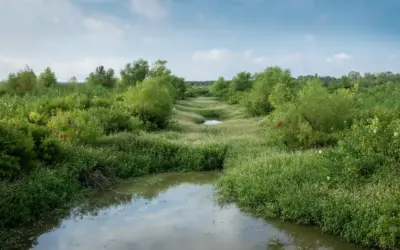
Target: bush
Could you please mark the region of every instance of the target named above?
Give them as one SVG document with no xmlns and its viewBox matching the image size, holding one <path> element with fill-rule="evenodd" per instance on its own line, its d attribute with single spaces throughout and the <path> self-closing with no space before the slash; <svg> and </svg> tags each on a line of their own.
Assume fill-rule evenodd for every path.
<svg viewBox="0 0 400 250">
<path fill-rule="evenodd" d="M 95 85 L 99 85 L 108 88 L 112 88 L 116 86 L 116 79 L 114 76 L 114 70 L 112 69 L 105 70 L 104 66 L 100 65 L 102 66 L 98 66 L 95 70 L 95 72 L 89 73 L 91 74 L 87 77 L 86 82 L 89 84 Z"/>
<path fill-rule="evenodd" d="M 48 87 L 55 86 L 57 83 L 57 79 L 55 75 L 48 66 L 44 71 L 44 72 L 40 74 L 38 80 L 38 84 L 41 86 Z"/>
<path fill-rule="evenodd" d="M 7 92 L 18 95 L 23 95 L 33 90 L 37 87 L 37 79 L 36 75 L 33 71 L 32 69 L 27 66 L 27 67 L 16 74 L 11 74 L 9 75 L 6 83 L 7 87 Z"/>
<path fill-rule="evenodd" d="M 149 74 L 149 65 L 147 61 L 142 59 L 139 59 L 139 60 L 126 64 L 125 68 L 120 72 L 121 76 L 121 84 L 125 86 L 134 86 L 139 82 L 143 81 Z"/>
<path fill-rule="evenodd" d="M 2 120 L 0 122 L 0 177 L 7 178 L 13 178 L 17 176 L 22 172 L 28 171 L 39 164 L 36 159 L 35 148 L 35 143 L 30 132 L 25 129 L 20 125 L 11 120 L 8 121 Z"/>
<path fill-rule="evenodd" d="M 270 97 L 274 90 L 277 85 L 283 85 L 285 89 L 291 90 L 295 89 L 295 84 L 292 78 L 289 70 L 283 70 L 278 67 L 270 67 L 261 73 L 255 75 L 254 87 L 251 90 L 246 101 L 244 102 L 246 109 L 248 115 L 253 116 L 267 115 L 272 111 L 274 107 L 271 102 Z"/>
<path fill-rule="evenodd" d="M 93 142 L 98 138 L 104 134 L 104 130 L 99 118 L 91 116 L 88 112 L 80 110 L 61 112 L 51 118 L 47 126 L 52 130 L 53 134 L 62 139 L 69 141 L 79 141 L 87 143 Z"/>
<path fill-rule="evenodd" d="M 131 115 L 128 110 L 122 107 L 114 106 L 108 108 L 103 107 L 91 108 L 87 111 L 89 116 L 99 120 L 104 130 L 104 133 L 107 135 L 118 132 L 125 131 L 134 131 L 139 129 L 143 127 L 142 123 L 138 118 Z"/>
<path fill-rule="evenodd" d="M 226 96 L 228 89 L 229 84 L 228 83 L 223 77 L 219 77 L 218 80 L 213 83 L 210 87 L 210 91 L 212 94 L 212 95 L 221 99 L 222 99 Z"/>
<path fill-rule="evenodd" d="M 131 110 L 132 114 L 139 117 L 145 124 L 159 128 L 164 128 L 167 124 L 172 114 L 172 99 L 169 91 L 169 87 L 164 84 L 162 77 L 152 77 L 144 80 L 144 81 L 129 89 L 126 93 L 124 100 Z"/>
<path fill-rule="evenodd" d="M 275 124 L 271 130 L 271 135 L 276 136 L 288 146 L 294 148 L 308 148 L 318 146 L 334 145 L 337 141 L 337 137 L 336 133 L 342 131 L 350 126 L 354 115 L 354 94 L 349 90 L 339 89 L 331 94 L 322 86 L 318 79 L 307 82 L 305 86 L 291 102 L 279 102 L 277 95 L 276 109 L 269 118 L 271 126 Z"/>
</svg>

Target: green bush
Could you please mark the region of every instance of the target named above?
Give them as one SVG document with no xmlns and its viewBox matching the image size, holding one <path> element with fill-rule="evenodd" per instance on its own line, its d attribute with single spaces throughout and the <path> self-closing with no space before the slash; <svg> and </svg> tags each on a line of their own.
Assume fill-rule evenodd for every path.
<svg viewBox="0 0 400 250">
<path fill-rule="evenodd" d="M 20 125 L 11 120 L 8 121 L 2 120 L 0 122 L 0 177 L 7 178 L 13 178 L 17 176 L 22 172 L 28 171 L 34 167 L 38 165 L 35 152 L 35 143 L 30 132 L 25 129 Z"/>
<path fill-rule="evenodd" d="M 132 114 L 139 117 L 145 124 L 159 128 L 163 128 L 167 125 L 170 118 L 172 114 L 172 100 L 169 89 L 169 86 L 162 81 L 164 79 L 161 77 L 152 77 L 144 80 L 144 81 L 129 89 L 128 90 L 125 95 L 124 100 L 131 110 Z"/>
<path fill-rule="evenodd" d="M 342 131 L 350 126 L 354 115 L 354 93 L 349 90 L 339 89 L 333 93 L 329 93 L 321 84 L 317 79 L 307 82 L 303 89 L 298 93 L 296 98 L 292 98 L 292 102 L 282 102 L 279 106 L 279 99 L 276 100 L 276 109 L 269 118 L 271 126 L 275 124 L 270 130 L 271 135 L 275 136 L 292 148 L 308 148 L 318 146 L 334 145 L 337 141 L 337 132 Z"/>
<path fill-rule="evenodd" d="M 27 66 L 26 68 L 20 71 L 16 74 L 12 74 L 12 73 L 9 75 L 6 83 L 7 87 L 7 92 L 18 95 L 23 95 L 34 90 L 37 86 L 37 79 L 36 75 L 33 71 L 32 69 Z"/>
<path fill-rule="evenodd" d="M 88 112 L 81 110 L 76 110 L 72 111 L 61 112 L 54 116 L 52 116 L 47 125 L 52 131 L 54 135 L 62 139 L 69 141 L 79 141 L 87 143 L 93 142 L 98 138 L 104 134 L 104 130 L 100 120 L 98 117 L 92 117 Z"/>
<path fill-rule="evenodd" d="M 213 83 L 210 87 L 210 91 L 212 94 L 214 96 L 218 98 L 223 99 L 226 95 L 228 91 L 229 84 L 228 83 L 223 77 L 219 77 L 218 80 Z"/>
<path fill-rule="evenodd" d="M 133 131 L 138 130 L 143 127 L 143 125 L 139 118 L 132 116 L 127 109 L 121 107 L 115 106 L 108 108 L 103 107 L 91 108 L 87 110 L 89 116 L 99 120 L 104 130 L 104 133 L 107 135 L 118 132 L 125 131 Z"/>
<path fill-rule="evenodd" d="M 292 78 L 289 70 L 283 70 L 278 67 L 269 67 L 264 72 L 254 75 L 254 85 L 249 94 L 248 97 L 244 103 L 246 108 L 247 114 L 251 116 L 255 116 L 266 115 L 270 113 L 274 108 L 270 99 L 270 95 L 274 92 L 276 85 L 283 85 L 285 89 L 292 91 L 295 89 L 295 84 Z"/>
<path fill-rule="evenodd" d="M 114 69 L 110 69 L 106 70 L 103 65 L 99 66 L 95 69 L 95 72 L 90 73 L 86 80 L 87 83 L 93 85 L 99 85 L 108 88 L 114 88 L 116 85 L 116 79 L 114 75 Z"/>
<path fill-rule="evenodd" d="M 125 68 L 120 72 L 121 76 L 121 84 L 125 86 L 135 86 L 138 82 L 142 82 L 149 74 L 149 65 L 147 61 L 142 59 L 140 59 L 130 63 L 126 64 Z"/>
<path fill-rule="evenodd" d="M 41 86 L 48 87 L 55 86 L 57 83 L 57 79 L 54 72 L 53 73 L 49 67 L 47 67 L 44 71 L 44 72 L 40 74 L 38 80 L 38 84 Z"/>
</svg>

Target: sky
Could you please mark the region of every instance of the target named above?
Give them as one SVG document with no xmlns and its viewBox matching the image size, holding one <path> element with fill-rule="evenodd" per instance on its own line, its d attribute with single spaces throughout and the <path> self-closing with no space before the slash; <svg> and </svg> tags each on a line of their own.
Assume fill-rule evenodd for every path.
<svg viewBox="0 0 400 250">
<path fill-rule="evenodd" d="M 269 66 L 278 66 L 291 69 L 293 75 L 312 74 L 339 76 L 354 70 L 362 73 L 387 71 L 400 72 L 400 1 L 396 0 L 202 0 L 0 0 L 0 79 L 5 78 L 11 72 L 16 72 L 28 65 L 38 73 L 49 65 L 61 81 L 74 76 L 82 80 L 99 65 L 112 68 L 118 73 L 125 64 L 140 58 L 153 62 L 159 59 L 166 60 L 173 73 L 188 80 L 213 80 L 220 76 L 230 78 L 240 71 L 258 72 Z"/>
</svg>

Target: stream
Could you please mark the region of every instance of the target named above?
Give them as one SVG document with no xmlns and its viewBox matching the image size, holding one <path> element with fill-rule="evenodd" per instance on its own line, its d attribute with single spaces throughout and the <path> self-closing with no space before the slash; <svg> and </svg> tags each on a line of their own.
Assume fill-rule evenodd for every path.
<svg viewBox="0 0 400 250">
<path fill-rule="evenodd" d="M 149 176 L 132 180 L 119 184 L 111 190 L 95 194 L 78 207 L 72 210 L 69 215 L 60 221 L 51 221 L 45 222 L 36 230 L 35 240 L 30 249 L 41 250 L 75 250 L 79 249 L 92 250 L 104 249 L 135 250 L 255 250 L 263 249 L 280 250 L 309 249 L 356 250 L 361 248 L 355 245 L 348 243 L 342 238 L 322 233 L 314 227 L 301 226 L 291 223 L 275 221 L 265 221 L 243 213 L 234 205 L 221 207 L 216 204 L 213 195 L 213 186 L 218 176 L 218 172 L 203 172 L 201 173 L 168 173 Z"/>
</svg>

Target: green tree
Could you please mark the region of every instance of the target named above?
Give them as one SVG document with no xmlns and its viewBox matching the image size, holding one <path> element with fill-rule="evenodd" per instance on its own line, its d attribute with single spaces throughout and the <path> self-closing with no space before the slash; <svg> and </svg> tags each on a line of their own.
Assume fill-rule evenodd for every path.
<svg viewBox="0 0 400 250">
<path fill-rule="evenodd" d="M 53 73 L 49 66 L 39 75 L 38 82 L 38 83 L 40 86 L 49 87 L 53 86 L 57 84 L 57 79 L 54 72 Z"/>
<path fill-rule="evenodd" d="M 271 99 L 277 104 L 283 102 L 292 97 L 294 91 L 295 83 L 293 78 L 292 78 L 290 70 L 283 70 L 279 67 L 269 67 L 264 71 L 254 76 L 255 80 L 254 85 L 248 97 L 246 104 L 247 114 L 254 116 L 265 115 L 272 111 L 274 107 L 271 101 L 270 96 L 274 91 L 276 87 L 281 91 L 276 93 L 274 98 Z"/>
<path fill-rule="evenodd" d="M 222 98 L 227 94 L 228 86 L 229 86 L 227 81 L 225 81 L 224 77 L 220 77 L 210 86 L 210 90 L 211 92 L 215 97 Z"/>
<path fill-rule="evenodd" d="M 172 75 L 171 77 L 173 88 L 174 86 L 174 99 L 182 100 L 185 99 L 186 92 L 187 88 L 184 78 L 178 77 L 174 75 Z"/>
<path fill-rule="evenodd" d="M 242 92 L 252 88 L 253 84 L 251 73 L 247 72 L 239 72 L 232 80 L 232 81 L 230 85 L 232 93 L 233 92 Z"/>
<path fill-rule="evenodd" d="M 166 67 L 167 62 L 166 60 L 162 60 L 158 59 L 155 63 L 154 62 L 149 72 L 149 76 L 153 77 L 157 77 L 165 75 L 171 75 L 171 70 Z"/>
<path fill-rule="evenodd" d="M 31 91 L 37 87 L 37 79 L 36 75 L 32 69 L 28 66 L 27 66 L 22 70 L 20 71 L 16 74 L 12 74 L 14 73 L 9 74 L 6 84 L 7 86 L 7 92 L 8 92 L 19 95 L 23 95 Z"/>
<path fill-rule="evenodd" d="M 68 82 L 71 84 L 78 84 L 77 78 L 74 76 L 70 78 Z"/>
<path fill-rule="evenodd" d="M 172 114 L 172 99 L 170 91 L 167 85 L 163 82 L 164 78 L 160 77 L 150 77 L 139 83 L 134 87 L 129 88 L 125 95 L 124 100 L 127 106 L 132 110 L 132 114 L 139 117 L 146 125 L 157 128 L 163 128 L 167 125 L 170 118 Z"/>
<path fill-rule="evenodd" d="M 102 87 L 112 88 L 116 86 L 116 82 L 117 80 L 114 75 L 114 70 L 110 68 L 111 69 L 105 70 L 105 69 L 103 65 L 99 66 L 95 69 L 95 72 L 90 73 L 90 74 L 86 79 L 86 80 L 88 84 L 99 85 L 104 86 Z"/>
<path fill-rule="evenodd" d="M 121 76 L 121 83 L 126 86 L 133 86 L 142 81 L 149 75 L 149 65 L 147 61 L 143 59 L 139 59 L 131 63 L 126 64 L 125 68 L 120 72 Z"/>
</svg>

